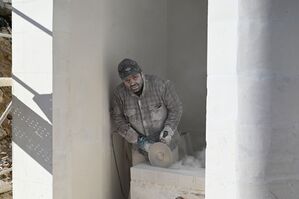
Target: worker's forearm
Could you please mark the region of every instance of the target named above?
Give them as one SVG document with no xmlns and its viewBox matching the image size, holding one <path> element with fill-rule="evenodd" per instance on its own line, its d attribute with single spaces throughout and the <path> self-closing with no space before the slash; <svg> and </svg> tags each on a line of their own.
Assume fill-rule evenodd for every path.
<svg viewBox="0 0 299 199">
<path fill-rule="evenodd" d="M 131 128 L 129 124 L 121 124 L 123 125 L 118 125 L 117 130 L 118 133 L 123 137 L 130 143 L 137 143 L 138 135 L 138 133 L 132 128 Z"/>
</svg>

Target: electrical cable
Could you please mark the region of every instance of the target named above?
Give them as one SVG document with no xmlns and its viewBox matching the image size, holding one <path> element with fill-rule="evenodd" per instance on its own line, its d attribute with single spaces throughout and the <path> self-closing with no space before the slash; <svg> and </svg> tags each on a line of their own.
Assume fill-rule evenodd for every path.
<svg viewBox="0 0 299 199">
<path fill-rule="evenodd" d="M 114 136 L 114 135 L 118 135 L 118 133 L 112 133 L 111 136 L 111 142 L 113 154 L 115 165 L 117 171 L 119 182 L 120 187 L 121 191 L 121 192 L 123 199 L 128 199 L 129 197 L 128 195 L 127 197 L 125 196 L 130 194 L 125 194 L 124 187 L 122 183 L 121 177 L 118 164 L 117 161 L 115 150 L 114 139 L 113 140 Z"/>
</svg>

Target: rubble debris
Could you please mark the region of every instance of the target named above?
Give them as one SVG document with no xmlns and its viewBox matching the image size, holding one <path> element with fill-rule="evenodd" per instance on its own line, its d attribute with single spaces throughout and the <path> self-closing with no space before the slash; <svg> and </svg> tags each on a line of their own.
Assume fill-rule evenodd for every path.
<svg viewBox="0 0 299 199">
<path fill-rule="evenodd" d="M 0 126 L 0 199 L 12 199 L 12 137 L 12 130 L 11 126 L 12 122 L 12 115 L 8 114 L 4 119 Z M 11 77 L 12 54 L 11 49 L 11 38 L 3 37 L 5 35 L 11 35 L 11 10 L 9 6 L 11 5 L 11 0 L 5 0 L 6 2 L 0 0 L 0 33 L 2 36 L 0 36 L 0 77 Z M 11 87 L 0 87 L 0 118 L 12 99 Z"/>
<path fill-rule="evenodd" d="M 12 190 L 12 183 L 11 182 L 7 182 L 0 180 L 0 194 L 8 192 Z"/>
<path fill-rule="evenodd" d="M 11 77 L 11 67 L 12 59 L 11 61 L 12 56 L 11 51 L 11 42 L 10 40 L 6 38 L 0 37 L 0 69 L 1 69 L 0 73 L 0 77 Z"/>
<path fill-rule="evenodd" d="M 0 16 L 7 21 L 9 25 L 11 28 L 11 17 L 12 7 L 11 0 L 1 0 L 0 3 Z"/>
</svg>

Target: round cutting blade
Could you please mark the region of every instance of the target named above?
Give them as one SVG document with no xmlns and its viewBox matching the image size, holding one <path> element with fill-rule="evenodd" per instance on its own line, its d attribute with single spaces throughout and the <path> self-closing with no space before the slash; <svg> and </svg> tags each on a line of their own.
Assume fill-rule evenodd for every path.
<svg viewBox="0 0 299 199">
<path fill-rule="evenodd" d="M 152 144 L 149 149 L 148 156 L 150 163 L 154 166 L 164 167 L 168 167 L 173 163 L 174 157 L 173 159 L 173 154 L 170 148 L 166 144 L 159 142 Z"/>
</svg>

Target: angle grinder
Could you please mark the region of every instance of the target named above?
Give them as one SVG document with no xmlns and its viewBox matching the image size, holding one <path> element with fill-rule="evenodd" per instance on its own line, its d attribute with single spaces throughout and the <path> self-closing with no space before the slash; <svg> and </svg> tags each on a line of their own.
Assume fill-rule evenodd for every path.
<svg viewBox="0 0 299 199">
<path fill-rule="evenodd" d="M 160 132 L 158 132 L 150 135 L 146 137 L 139 133 L 137 133 L 151 144 L 147 153 L 150 164 L 154 166 L 166 168 L 170 166 L 178 160 L 178 149 L 177 145 L 173 142 L 171 142 L 168 144 L 165 143 L 160 141 Z M 166 130 L 163 135 L 163 139 L 164 138 L 169 135 L 167 131 Z M 134 130 L 137 132 L 139 131 Z M 146 153 L 143 154 L 146 155 Z"/>
<path fill-rule="evenodd" d="M 170 166 L 178 160 L 178 147 L 176 146 L 172 147 L 167 145 L 167 144 L 160 142 L 156 142 L 150 146 L 148 153 L 148 158 L 151 164 L 151 165 L 155 166 L 162 167 L 166 168 Z"/>
</svg>

